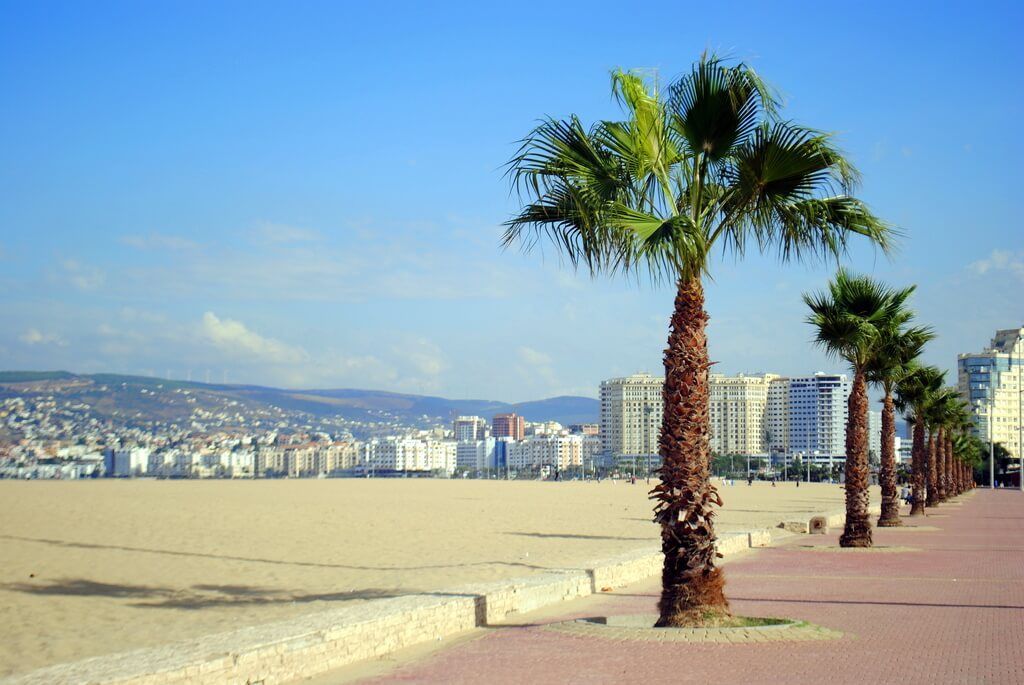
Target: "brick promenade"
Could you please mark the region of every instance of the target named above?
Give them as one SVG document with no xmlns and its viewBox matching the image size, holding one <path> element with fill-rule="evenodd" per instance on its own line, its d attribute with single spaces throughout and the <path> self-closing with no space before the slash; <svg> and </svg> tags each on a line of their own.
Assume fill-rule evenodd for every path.
<svg viewBox="0 0 1024 685">
<path fill-rule="evenodd" d="M 1024 683 L 1024 495 L 1015 491 L 983 490 L 932 510 L 934 515 L 904 521 L 920 530 L 875 529 L 876 551 L 824 551 L 821 547 L 837 548 L 837 531 L 825 536 L 799 536 L 785 546 L 757 551 L 727 564 L 728 594 L 735 614 L 800 618 L 844 633 L 842 639 L 821 641 L 721 644 L 609 640 L 557 632 L 543 627 L 546 623 L 571 617 L 654 612 L 658 585 L 652 581 L 622 591 L 565 604 L 557 616 L 550 612 L 542 619 L 526 615 L 523 625 L 482 629 L 479 638 L 466 640 L 381 674 L 375 682 L 432 683 L 807 683 L 835 685 L 842 683 Z"/>
</svg>

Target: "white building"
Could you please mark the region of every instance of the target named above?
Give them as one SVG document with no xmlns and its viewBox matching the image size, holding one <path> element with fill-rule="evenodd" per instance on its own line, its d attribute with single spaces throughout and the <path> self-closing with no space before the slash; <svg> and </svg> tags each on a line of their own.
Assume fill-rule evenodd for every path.
<svg viewBox="0 0 1024 685">
<path fill-rule="evenodd" d="M 868 443 L 869 457 L 880 462 L 881 454 L 881 413 L 877 411 L 868 411 Z M 845 442 L 845 432 L 844 434 L 844 444 Z"/>
<path fill-rule="evenodd" d="M 493 437 L 483 440 L 457 442 L 457 456 L 456 461 L 458 468 L 473 471 L 478 471 L 497 468 L 496 461 L 496 441 Z"/>
<path fill-rule="evenodd" d="M 476 416 L 459 416 L 453 422 L 453 436 L 455 441 L 459 442 L 480 440 L 487 437 L 489 430 L 489 425 L 483 418 Z"/>
<path fill-rule="evenodd" d="M 810 376 L 774 379 L 769 390 L 769 405 L 766 412 L 767 431 L 771 453 L 786 454 L 790 457 L 797 456 L 819 462 L 845 458 L 845 432 L 847 405 L 852 385 L 846 374 L 828 374 L 819 372 Z"/>
<path fill-rule="evenodd" d="M 659 434 L 663 409 L 663 378 L 645 373 L 602 381 L 600 388 L 600 432 L 604 453 L 614 460 L 625 456 L 657 455 Z"/>
<path fill-rule="evenodd" d="M 710 448 L 715 454 L 758 455 L 767 455 L 769 450 L 768 433 L 768 405 L 769 393 L 772 382 L 780 377 L 775 374 L 726 376 L 721 374 L 709 374 L 710 398 L 709 410 L 710 420 Z"/>
<path fill-rule="evenodd" d="M 110 454 L 108 461 L 108 475 L 116 477 L 128 477 L 144 475 L 148 472 L 150 449 L 137 447 L 113 450 L 109 450 Z"/>
<path fill-rule="evenodd" d="M 364 444 L 364 463 L 367 470 L 392 471 L 441 472 L 449 476 L 454 472 L 457 462 L 457 443 L 453 441 L 439 441 L 431 439 L 405 438 L 392 436 L 382 439 L 374 439 Z"/>
<path fill-rule="evenodd" d="M 969 406 L 976 436 L 986 442 L 991 441 L 1002 444 L 1014 458 L 1019 458 L 1024 450 L 1024 327 L 997 331 L 988 348 L 980 353 L 959 354 L 957 360 L 959 393 Z"/>
<path fill-rule="evenodd" d="M 573 467 L 579 468 L 583 463 L 583 452 L 584 436 L 576 435 L 540 435 L 528 437 L 521 441 L 507 443 L 507 455 L 509 467 L 513 470 L 528 470 L 546 467 L 561 470 Z M 595 443 L 591 442 L 588 449 L 593 449 Z"/>
</svg>

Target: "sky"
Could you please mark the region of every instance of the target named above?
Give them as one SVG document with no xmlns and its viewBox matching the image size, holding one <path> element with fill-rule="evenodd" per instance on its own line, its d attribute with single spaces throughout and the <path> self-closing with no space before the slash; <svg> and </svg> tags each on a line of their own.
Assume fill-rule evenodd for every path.
<svg viewBox="0 0 1024 685">
<path fill-rule="evenodd" d="M 307 388 L 369 388 L 450 397 L 521 401 L 565 394 L 595 396 L 602 378 L 660 369 L 673 292 L 641 281 L 575 273 L 549 245 L 529 252 L 501 248 L 502 225 L 520 206 L 502 171 L 520 139 L 543 117 L 577 114 L 586 122 L 617 117 L 608 75 L 616 67 L 654 69 L 664 82 L 684 73 L 705 48 L 749 64 L 782 93 L 787 118 L 835 134 L 864 176 L 860 197 L 904 234 L 892 258 L 857 243 L 842 263 L 896 285 L 916 284 L 917 320 L 937 330 L 925 360 L 953 370 L 957 353 L 983 349 L 997 329 L 1024 325 L 1024 228 L 1020 219 L 1024 52 L 1020 3 L 773 2 L 519 3 L 1 2 L 0 7 L 0 352 L 0 368 L 111 372 Z M 824 287 L 836 263 L 788 264 L 749 252 L 743 260 L 716 257 L 707 289 L 710 351 L 718 372 L 804 374 L 843 369 L 812 346 L 800 293 Z"/>
</svg>

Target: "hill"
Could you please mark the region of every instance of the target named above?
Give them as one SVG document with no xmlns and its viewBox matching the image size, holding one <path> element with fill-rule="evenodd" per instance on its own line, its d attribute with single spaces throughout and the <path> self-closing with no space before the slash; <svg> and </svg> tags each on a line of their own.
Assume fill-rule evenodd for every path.
<svg viewBox="0 0 1024 685">
<path fill-rule="evenodd" d="M 99 408 L 128 413 L 141 419 L 154 412 L 160 415 L 151 418 L 170 419 L 174 402 L 160 402 L 161 397 L 183 389 L 193 391 L 197 398 L 233 399 L 253 408 L 272 406 L 291 411 L 300 411 L 319 417 L 340 416 L 352 421 L 379 421 L 384 417 L 409 425 L 429 425 L 448 422 L 455 415 L 476 415 L 489 419 L 498 413 L 515 412 L 532 421 L 554 420 L 564 424 L 598 421 L 599 402 L 595 399 L 575 396 L 565 396 L 512 404 L 498 401 L 477 399 L 456 400 L 438 397 L 359 389 L 297 390 L 251 385 L 212 384 L 117 374 L 76 374 L 65 371 L 1 371 L 0 376 L 0 394 L 48 393 L 75 396 Z"/>
</svg>

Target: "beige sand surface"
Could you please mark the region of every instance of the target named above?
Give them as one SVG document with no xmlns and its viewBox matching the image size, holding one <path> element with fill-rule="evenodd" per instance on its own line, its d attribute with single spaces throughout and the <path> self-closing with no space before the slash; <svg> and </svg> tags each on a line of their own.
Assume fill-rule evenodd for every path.
<svg viewBox="0 0 1024 685">
<path fill-rule="evenodd" d="M 199 636 L 359 601 L 525 575 L 575 565 L 658 543 L 644 484 L 413 480 L 295 480 L 287 481 L 162 481 L 0 482 L 0 676 L 51 664 Z M 726 504 L 720 518 L 721 531 L 773 526 L 782 520 L 842 507 L 843 490 L 837 485 L 739 485 L 720 488 Z"/>
</svg>

